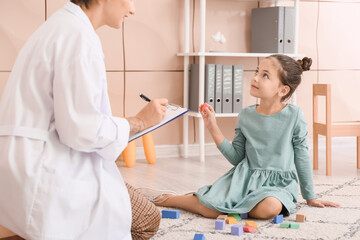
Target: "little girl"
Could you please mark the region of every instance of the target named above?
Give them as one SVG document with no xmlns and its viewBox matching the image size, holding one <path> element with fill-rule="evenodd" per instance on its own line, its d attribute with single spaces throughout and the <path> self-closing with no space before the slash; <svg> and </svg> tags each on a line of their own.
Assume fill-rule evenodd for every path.
<svg viewBox="0 0 360 240">
<path fill-rule="evenodd" d="M 154 199 L 154 203 L 159 206 L 181 208 L 191 212 L 197 213 L 209 218 L 214 218 L 223 213 L 249 213 L 250 218 L 269 219 L 279 214 L 287 216 L 294 210 L 298 197 L 298 185 L 300 180 L 301 193 L 309 206 L 322 207 L 326 206 L 339 207 L 336 203 L 316 199 L 313 187 L 312 170 L 307 145 L 307 136 L 306 123 L 300 108 L 291 104 L 284 104 L 285 100 L 289 99 L 301 81 L 302 72 L 309 70 L 312 62 L 310 58 L 305 58 L 297 61 L 285 55 L 272 55 L 263 60 L 258 67 L 254 76 L 251 81 L 250 95 L 260 99 L 260 104 L 253 105 L 243 109 L 239 115 L 234 138 L 231 143 L 225 139 L 216 122 L 215 113 L 211 106 L 201 112 L 205 124 L 218 148 L 221 152 L 234 167 L 212 185 L 204 186 L 192 195 L 175 196 L 171 195 L 161 195 Z"/>
</svg>

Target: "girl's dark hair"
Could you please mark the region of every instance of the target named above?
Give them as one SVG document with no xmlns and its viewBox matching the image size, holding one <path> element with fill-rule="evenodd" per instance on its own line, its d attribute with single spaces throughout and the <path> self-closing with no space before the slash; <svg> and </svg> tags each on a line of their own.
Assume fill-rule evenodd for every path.
<svg viewBox="0 0 360 240">
<path fill-rule="evenodd" d="M 301 82 L 301 76 L 304 70 L 305 71 L 309 71 L 312 63 L 312 59 L 307 57 L 305 57 L 296 61 L 292 58 L 286 55 L 279 54 L 275 54 L 268 57 L 266 58 L 272 58 L 277 60 L 281 67 L 279 70 L 280 82 L 281 80 L 282 84 L 290 87 L 290 90 L 287 95 L 283 96 L 281 100 L 284 101 L 290 98 L 298 86 Z"/>
<path fill-rule="evenodd" d="M 89 8 L 89 3 L 90 5 L 91 0 L 71 0 L 71 2 L 73 2 L 75 4 L 85 5 L 86 8 Z"/>
</svg>

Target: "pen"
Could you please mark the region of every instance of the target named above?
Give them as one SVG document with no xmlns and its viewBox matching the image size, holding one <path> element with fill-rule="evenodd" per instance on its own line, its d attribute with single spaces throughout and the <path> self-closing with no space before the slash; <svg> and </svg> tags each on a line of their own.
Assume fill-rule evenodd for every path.
<svg viewBox="0 0 360 240">
<path fill-rule="evenodd" d="M 151 100 L 143 94 L 141 92 L 140 96 L 142 99 L 148 102 L 152 101 Z"/>
</svg>

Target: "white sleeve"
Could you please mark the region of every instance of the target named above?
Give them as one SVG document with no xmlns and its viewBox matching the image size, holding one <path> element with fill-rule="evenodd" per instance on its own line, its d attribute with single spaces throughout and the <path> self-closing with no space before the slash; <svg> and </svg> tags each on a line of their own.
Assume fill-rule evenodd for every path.
<svg viewBox="0 0 360 240">
<path fill-rule="evenodd" d="M 129 132 L 130 128 L 127 120 L 111 116 L 104 114 L 101 110 L 104 82 L 106 79 L 104 64 L 101 58 L 84 56 L 71 61 L 67 66 L 57 67 L 54 72 L 54 79 L 53 92 L 55 125 L 61 142 L 66 145 L 75 150 L 85 152 L 96 152 L 105 159 L 113 162 L 128 144 Z"/>
</svg>

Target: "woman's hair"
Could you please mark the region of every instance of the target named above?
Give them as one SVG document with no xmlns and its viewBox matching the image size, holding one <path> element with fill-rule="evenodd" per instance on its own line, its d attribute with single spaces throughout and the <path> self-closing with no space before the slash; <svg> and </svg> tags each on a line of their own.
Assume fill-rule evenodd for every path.
<svg viewBox="0 0 360 240">
<path fill-rule="evenodd" d="M 86 8 L 89 8 L 89 5 L 92 0 L 71 0 L 71 2 L 73 2 L 75 4 L 85 5 Z"/>
<path fill-rule="evenodd" d="M 272 58 L 277 60 L 277 61 L 280 65 L 281 66 L 278 73 L 280 77 L 280 81 L 281 81 L 283 85 L 289 86 L 290 90 L 287 95 L 283 96 L 281 100 L 284 101 L 290 98 L 298 86 L 301 82 L 301 76 L 303 72 L 303 71 L 307 71 L 310 70 L 310 67 L 312 63 L 312 59 L 307 57 L 305 57 L 296 61 L 292 58 L 286 55 L 279 54 L 275 54 L 268 57 L 266 58 Z"/>
</svg>

